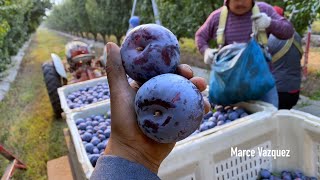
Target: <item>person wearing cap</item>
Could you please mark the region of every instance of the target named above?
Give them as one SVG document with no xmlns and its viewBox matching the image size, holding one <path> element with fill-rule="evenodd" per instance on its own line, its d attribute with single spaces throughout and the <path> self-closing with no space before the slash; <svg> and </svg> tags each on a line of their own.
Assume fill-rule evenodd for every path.
<svg viewBox="0 0 320 180">
<path fill-rule="evenodd" d="M 276 81 L 276 85 L 278 93 L 279 101 L 279 109 L 290 109 L 297 104 L 298 100 L 299 100 L 301 79 L 301 60 L 303 53 L 301 39 L 300 35 L 296 31 L 293 36 L 288 40 L 282 40 L 272 35 L 269 36 L 268 44 L 269 50 L 272 56 L 272 60 L 273 66 L 272 73 Z M 284 16 L 284 12 L 282 8 L 277 6 L 273 6 L 275 10 L 279 15 Z"/>
<path fill-rule="evenodd" d="M 67 62 L 67 66 L 69 71 L 72 75 L 72 77 L 70 81 L 69 82 L 70 84 L 85 81 L 91 79 L 93 79 L 101 76 L 101 74 L 99 71 L 96 67 L 92 67 L 91 64 L 93 62 L 95 57 L 92 51 L 90 46 L 84 42 L 83 42 L 78 39 L 74 39 L 66 44 L 65 47 L 65 53 Z"/>
<path fill-rule="evenodd" d="M 129 20 L 129 28 L 126 34 L 127 35 L 131 30 L 137 26 L 141 25 L 140 24 L 140 18 L 137 16 L 132 16 Z"/>
<path fill-rule="evenodd" d="M 272 34 L 278 38 L 283 40 L 291 38 L 294 32 L 292 24 L 283 17 L 276 13 L 272 6 L 264 2 L 256 2 L 253 0 L 224 0 L 224 6 L 212 12 L 202 26 L 196 31 L 195 38 L 196 44 L 200 53 L 204 55 L 204 62 L 207 64 L 212 64 L 214 55 L 219 49 L 213 49 L 209 47 L 209 40 L 217 40 L 217 32 L 219 25 L 220 15 L 224 7 L 227 7 L 227 17 L 225 27 L 223 30 L 224 36 L 224 41 L 222 46 L 228 45 L 234 43 L 247 43 L 251 39 L 251 35 L 253 32 L 253 28 L 260 30 L 265 30 L 267 36 Z M 271 103 L 276 107 L 278 107 L 278 100 L 276 86 L 265 95 L 260 100 Z M 255 5 L 259 8 L 259 13 L 255 14 L 252 12 Z"/>
</svg>

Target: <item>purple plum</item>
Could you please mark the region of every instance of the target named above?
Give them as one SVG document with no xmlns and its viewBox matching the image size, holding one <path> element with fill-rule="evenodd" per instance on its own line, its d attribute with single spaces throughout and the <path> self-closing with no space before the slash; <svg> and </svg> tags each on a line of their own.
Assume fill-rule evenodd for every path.
<svg viewBox="0 0 320 180">
<path fill-rule="evenodd" d="M 248 116 L 249 115 L 245 112 L 241 114 L 240 117 L 241 118 Z"/>
<path fill-rule="evenodd" d="M 109 138 L 111 133 L 111 129 L 106 129 L 104 132 L 105 137 L 108 138 Z"/>
<path fill-rule="evenodd" d="M 88 157 L 93 167 L 95 167 L 96 163 L 100 156 L 99 154 L 92 154 L 88 155 Z"/>
<path fill-rule="evenodd" d="M 218 121 L 225 121 L 226 119 L 226 117 L 222 114 L 220 114 L 217 118 Z"/>
<path fill-rule="evenodd" d="M 85 143 L 85 148 L 86 152 L 91 153 L 93 152 L 94 146 L 92 143 L 87 143 L 86 145 Z"/>
<path fill-rule="evenodd" d="M 224 107 L 223 109 L 223 106 L 219 105 L 215 105 L 217 106 L 214 106 L 216 111 L 221 111 L 219 112 L 223 111 Z"/>
<path fill-rule="evenodd" d="M 102 142 L 98 144 L 97 147 L 99 150 L 104 150 L 106 147 L 107 143 L 106 142 Z"/>
<path fill-rule="evenodd" d="M 231 121 L 235 120 L 239 118 L 239 114 L 235 111 L 231 112 L 228 114 L 228 119 L 232 120 Z"/>
<path fill-rule="evenodd" d="M 217 126 L 221 126 L 221 125 L 225 124 L 224 121 L 218 121 L 217 124 Z"/>
<path fill-rule="evenodd" d="M 168 74 L 170 73 L 157 76 L 144 83 L 139 89 L 136 95 L 135 102 L 135 110 L 137 114 L 138 125 L 145 134 L 150 138 L 161 143 L 172 143 L 184 139 L 194 132 L 199 126 L 203 118 L 204 107 L 204 103 L 202 95 L 195 85 L 190 81 L 183 77 L 175 74 Z"/>
<path fill-rule="evenodd" d="M 212 121 L 208 121 L 206 124 L 208 127 L 210 129 L 216 126 L 216 123 Z"/>
<path fill-rule="evenodd" d="M 99 138 L 95 137 L 93 137 L 91 141 L 91 142 L 94 146 L 98 145 L 101 141 L 100 142 Z"/>
<path fill-rule="evenodd" d="M 87 125 L 86 130 L 93 129 L 93 126 L 89 125 Z"/>
<path fill-rule="evenodd" d="M 99 123 L 98 121 L 92 121 L 92 126 L 96 126 L 100 124 Z"/>
<path fill-rule="evenodd" d="M 290 174 L 286 174 L 282 176 L 282 179 L 285 180 L 293 180 Z"/>
<path fill-rule="evenodd" d="M 82 140 L 88 142 L 90 142 L 92 138 L 92 134 L 87 132 L 85 132 L 81 137 Z"/>
<path fill-rule="evenodd" d="M 207 123 L 202 123 L 204 124 L 201 124 L 199 129 L 201 133 L 202 132 L 207 130 L 210 128 L 205 124 Z"/>
<path fill-rule="evenodd" d="M 222 113 L 218 111 L 214 113 L 213 116 L 213 117 L 218 118 L 220 114 L 221 116 L 222 114 Z"/>
<path fill-rule="evenodd" d="M 261 169 L 260 174 L 261 178 L 269 179 L 271 175 L 270 171 L 266 169 Z"/>
<path fill-rule="evenodd" d="M 84 119 L 80 118 L 75 121 L 76 125 L 80 125 L 78 124 L 83 123 L 86 121 Z"/>
<path fill-rule="evenodd" d="M 226 119 L 225 124 L 232 122 L 231 120 L 227 120 Z"/>
<path fill-rule="evenodd" d="M 86 123 L 82 122 L 84 123 L 80 123 L 78 126 L 78 129 L 82 130 L 86 130 Z"/>
<path fill-rule="evenodd" d="M 94 152 L 91 154 L 100 154 L 100 152 L 98 148 L 96 147 L 95 146 L 92 152 Z"/>
<path fill-rule="evenodd" d="M 154 24 L 144 24 L 137 27 L 131 30 L 122 43 L 120 51 L 126 73 L 133 79 L 141 83 L 143 83 L 156 76 L 161 74 L 170 73 L 174 73 L 180 61 L 180 49 L 178 41 L 175 35 L 171 31 L 164 27 L 160 25 Z"/>
<path fill-rule="evenodd" d="M 207 120 L 209 121 L 216 122 L 218 120 L 214 117 L 211 117 Z"/>
<path fill-rule="evenodd" d="M 209 119 L 211 116 L 212 118 L 213 112 L 211 111 L 209 112 L 206 114 L 205 114 L 203 118 L 205 119 Z"/>
</svg>

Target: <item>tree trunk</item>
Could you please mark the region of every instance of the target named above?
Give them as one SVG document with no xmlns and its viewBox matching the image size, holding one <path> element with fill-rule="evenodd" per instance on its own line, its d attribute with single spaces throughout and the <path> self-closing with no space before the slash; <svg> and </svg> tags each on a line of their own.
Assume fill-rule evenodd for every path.
<svg viewBox="0 0 320 180">
<path fill-rule="evenodd" d="M 100 33 L 102 36 L 104 44 L 106 44 L 107 43 L 106 34 L 104 33 Z"/>
<path fill-rule="evenodd" d="M 118 46 L 119 45 L 120 46 L 121 37 L 123 36 L 116 36 Z"/>
<path fill-rule="evenodd" d="M 94 40 L 97 41 L 97 33 L 92 33 L 94 37 Z"/>
</svg>

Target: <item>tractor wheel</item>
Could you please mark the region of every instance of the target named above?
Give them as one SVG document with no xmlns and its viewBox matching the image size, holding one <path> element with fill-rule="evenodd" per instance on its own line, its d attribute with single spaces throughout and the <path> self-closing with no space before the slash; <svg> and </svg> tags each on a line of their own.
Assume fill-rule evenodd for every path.
<svg viewBox="0 0 320 180">
<path fill-rule="evenodd" d="M 55 68 L 53 64 L 53 62 L 49 61 L 44 63 L 43 62 L 42 69 L 44 78 L 44 82 L 45 82 L 50 101 L 56 117 L 59 118 L 61 118 L 61 114 L 63 111 L 61 108 L 60 101 L 57 89 L 60 87 L 62 87 L 63 83 L 61 76 L 57 73 Z"/>
</svg>

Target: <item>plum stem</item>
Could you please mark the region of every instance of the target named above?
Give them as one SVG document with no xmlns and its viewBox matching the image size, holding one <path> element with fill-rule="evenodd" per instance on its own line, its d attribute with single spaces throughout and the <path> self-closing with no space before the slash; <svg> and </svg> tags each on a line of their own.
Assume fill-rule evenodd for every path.
<svg viewBox="0 0 320 180">
<path fill-rule="evenodd" d="M 142 47 L 137 47 L 136 50 L 139 51 L 143 51 L 144 48 Z"/>
<path fill-rule="evenodd" d="M 158 110 L 154 112 L 154 117 L 157 117 L 162 115 L 162 112 Z"/>
</svg>

